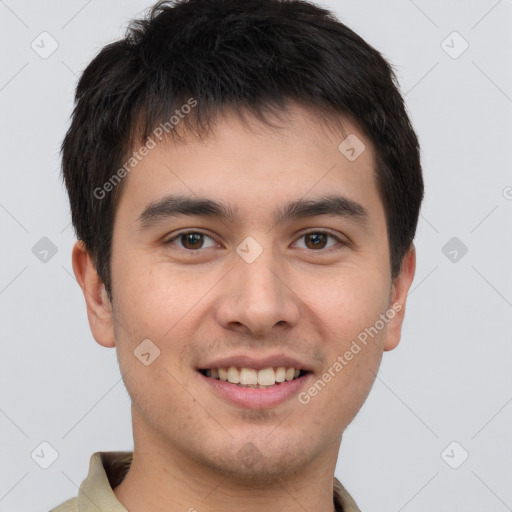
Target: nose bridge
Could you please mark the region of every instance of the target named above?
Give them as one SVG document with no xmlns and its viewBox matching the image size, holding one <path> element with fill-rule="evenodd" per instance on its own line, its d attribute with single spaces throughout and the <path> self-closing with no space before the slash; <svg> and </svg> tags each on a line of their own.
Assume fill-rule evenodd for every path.
<svg viewBox="0 0 512 512">
<path fill-rule="evenodd" d="M 290 326 L 296 323 L 299 313 L 293 292 L 285 285 L 286 277 L 277 253 L 269 246 L 264 247 L 255 245 L 253 240 L 247 240 L 238 247 L 234 267 L 231 273 L 232 286 L 226 287 L 217 312 L 219 321 L 225 328 L 230 328 L 243 326 L 255 334 L 264 334 L 273 328 L 277 324 Z"/>
<path fill-rule="evenodd" d="M 239 295 L 245 307 L 254 312 L 260 311 L 262 313 L 276 309 L 281 301 L 282 290 L 279 289 L 283 285 L 276 276 L 279 272 L 279 263 L 269 243 L 259 254 L 254 261 L 252 261 L 241 256 L 241 261 L 237 261 L 237 272 L 239 276 L 238 287 L 237 285 Z M 238 249 L 241 251 L 249 246 L 252 258 L 255 254 L 256 248 L 252 247 L 250 241 L 246 246 Z"/>
<path fill-rule="evenodd" d="M 280 295 L 278 274 L 277 265 L 274 258 L 260 256 L 260 258 L 252 263 L 248 264 L 244 262 L 239 262 L 239 291 L 242 296 L 255 303 L 255 305 L 259 303 L 258 299 L 266 300 L 263 304 L 270 305 L 278 301 Z"/>
</svg>

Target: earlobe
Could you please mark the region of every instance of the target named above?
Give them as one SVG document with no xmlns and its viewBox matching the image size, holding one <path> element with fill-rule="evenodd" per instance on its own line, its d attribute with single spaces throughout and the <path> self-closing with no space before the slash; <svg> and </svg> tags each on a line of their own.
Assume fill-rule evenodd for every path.
<svg viewBox="0 0 512 512">
<path fill-rule="evenodd" d="M 393 317 L 388 324 L 384 346 L 384 351 L 388 351 L 396 348 L 400 341 L 402 326 L 405 313 L 407 296 L 414 277 L 416 265 L 416 255 L 414 246 L 412 243 L 402 262 L 400 273 L 395 279 L 392 285 L 392 289 L 390 307 L 395 313 Z"/>
<path fill-rule="evenodd" d="M 82 290 L 86 302 L 88 319 L 91 331 L 97 343 L 105 347 L 115 347 L 112 312 L 112 306 L 107 294 L 103 283 L 97 272 L 92 260 L 83 242 L 79 240 L 75 243 L 72 253 L 72 260 L 73 270 L 78 283 Z"/>
</svg>

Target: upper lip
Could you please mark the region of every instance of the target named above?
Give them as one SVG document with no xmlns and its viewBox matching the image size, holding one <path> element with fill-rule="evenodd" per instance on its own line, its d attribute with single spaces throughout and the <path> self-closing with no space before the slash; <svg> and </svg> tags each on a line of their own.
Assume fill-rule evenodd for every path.
<svg viewBox="0 0 512 512">
<path fill-rule="evenodd" d="M 263 357 L 255 357 L 247 355 L 237 355 L 220 358 L 201 365 L 197 368 L 202 370 L 234 367 L 241 368 L 250 368 L 260 370 L 271 367 L 276 368 L 278 367 L 293 368 L 306 371 L 311 371 L 311 368 L 307 364 L 303 363 L 292 357 L 281 354 L 271 355 Z"/>
</svg>

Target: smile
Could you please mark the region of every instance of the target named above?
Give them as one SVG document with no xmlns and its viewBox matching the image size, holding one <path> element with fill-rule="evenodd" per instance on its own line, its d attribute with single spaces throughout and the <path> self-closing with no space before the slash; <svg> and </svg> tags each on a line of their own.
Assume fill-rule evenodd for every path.
<svg viewBox="0 0 512 512">
<path fill-rule="evenodd" d="M 231 367 L 200 370 L 202 374 L 213 379 L 228 382 L 240 387 L 255 388 L 265 388 L 297 379 L 308 372 L 296 368 L 276 367 L 277 368 L 269 367 L 264 369 L 258 370 L 251 368 L 239 368 L 232 366 Z"/>
<path fill-rule="evenodd" d="M 210 391 L 220 399 L 238 407 L 249 409 L 263 409 L 276 407 L 295 396 L 305 387 L 312 377 L 313 372 L 290 367 L 269 367 L 259 370 L 253 368 L 226 367 L 206 369 L 200 369 L 198 374 Z"/>
</svg>

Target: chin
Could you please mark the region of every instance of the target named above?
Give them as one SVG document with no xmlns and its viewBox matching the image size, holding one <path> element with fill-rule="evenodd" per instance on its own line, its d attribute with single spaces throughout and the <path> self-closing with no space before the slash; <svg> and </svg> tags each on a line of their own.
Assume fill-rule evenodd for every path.
<svg viewBox="0 0 512 512">
<path fill-rule="evenodd" d="M 207 454 L 203 452 L 199 463 L 203 466 L 207 466 L 216 473 L 220 474 L 239 484 L 247 483 L 253 485 L 257 483 L 268 485 L 288 475 L 297 474 L 308 462 L 313 456 L 289 444 L 285 446 L 277 447 L 267 441 L 262 442 L 243 442 L 229 448 L 220 449 L 220 454 Z"/>
</svg>

